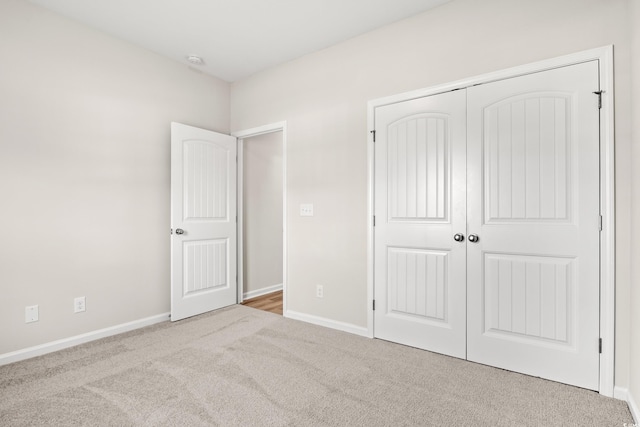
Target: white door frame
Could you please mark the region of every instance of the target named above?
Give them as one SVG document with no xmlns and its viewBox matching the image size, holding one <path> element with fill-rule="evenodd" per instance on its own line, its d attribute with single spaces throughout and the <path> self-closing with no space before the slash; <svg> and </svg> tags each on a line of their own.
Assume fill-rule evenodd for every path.
<svg viewBox="0 0 640 427">
<path fill-rule="evenodd" d="M 600 241 L 600 334 L 602 341 L 602 352 L 600 356 L 600 376 L 599 393 L 612 398 L 614 393 L 615 328 L 615 243 L 614 118 L 613 61 L 613 45 L 598 48 L 511 68 L 440 85 L 369 101 L 368 106 L 368 131 L 374 131 L 374 114 L 377 107 L 463 88 L 475 85 L 594 60 L 599 60 L 600 88 L 602 92 L 602 109 L 600 115 L 600 165 L 601 169 L 600 182 L 601 195 L 600 208 L 603 219 L 603 228 Z M 374 204 L 374 150 L 373 133 L 369 133 L 368 142 L 368 247 L 367 285 L 368 307 L 367 328 L 369 337 L 373 337 L 374 319 L 372 304 L 374 296 L 374 230 L 373 226 Z M 594 96 L 594 103 L 598 99 Z"/>
<path fill-rule="evenodd" d="M 283 193 L 283 235 L 282 233 L 283 242 L 283 313 L 286 313 L 287 307 L 286 289 L 287 285 L 287 200 L 286 186 L 287 166 L 286 156 L 287 138 L 286 121 L 282 121 L 245 130 L 233 132 L 230 134 L 237 138 L 238 142 L 237 189 L 237 213 L 238 217 L 237 228 L 237 246 L 238 250 L 237 254 L 238 296 L 238 303 L 243 302 L 243 291 L 244 287 L 243 280 L 243 245 L 243 220 L 244 216 L 243 207 L 243 194 L 244 190 L 243 175 L 244 168 L 243 161 L 243 140 L 257 136 L 282 131 L 283 181 L 282 191 Z"/>
</svg>

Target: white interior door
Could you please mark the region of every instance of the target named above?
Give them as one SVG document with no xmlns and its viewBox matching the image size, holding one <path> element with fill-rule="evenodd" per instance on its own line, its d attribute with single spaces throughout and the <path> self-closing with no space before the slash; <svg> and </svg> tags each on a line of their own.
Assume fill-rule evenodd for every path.
<svg viewBox="0 0 640 427">
<path fill-rule="evenodd" d="M 175 321 L 236 303 L 237 292 L 236 275 L 236 138 L 226 135 L 177 123 L 171 123 L 171 320 Z"/>
<path fill-rule="evenodd" d="M 472 87 L 468 91 L 468 215 L 469 233 L 479 236 L 477 243 L 467 243 L 468 359 L 474 361 L 582 387 L 597 390 L 599 377 L 599 114 L 596 92 L 599 87 L 597 60 L 585 63 Z"/>
<path fill-rule="evenodd" d="M 377 107 L 375 111 L 375 180 L 374 279 L 375 291 L 374 336 L 381 338 L 490 365 L 595 390 L 599 387 L 599 262 L 600 250 L 599 111 L 596 93 L 599 88 L 598 62 L 593 61 L 493 82 L 443 94 Z M 461 241 L 454 241 L 455 235 L 467 237 Z"/>
<path fill-rule="evenodd" d="M 375 293 L 374 332 L 376 337 L 463 358 L 465 354 L 466 309 L 465 304 L 465 241 L 457 242 L 452 237 L 457 233 L 464 235 L 466 227 L 466 177 L 466 108 L 464 91 L 456 91 L 376 108 L 375 116 Z"/>
</svg>

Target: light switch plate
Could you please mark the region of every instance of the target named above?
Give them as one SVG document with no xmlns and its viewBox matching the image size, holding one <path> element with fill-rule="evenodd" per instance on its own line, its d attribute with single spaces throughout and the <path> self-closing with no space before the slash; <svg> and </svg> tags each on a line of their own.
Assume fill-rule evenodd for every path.
<svg viewBox="0 0 640 427">
<path fill-rule="evenodd" d="M 300 216 L 313 216 L 313 204 L 301 204 L 300 207 Z"/>
</svg>

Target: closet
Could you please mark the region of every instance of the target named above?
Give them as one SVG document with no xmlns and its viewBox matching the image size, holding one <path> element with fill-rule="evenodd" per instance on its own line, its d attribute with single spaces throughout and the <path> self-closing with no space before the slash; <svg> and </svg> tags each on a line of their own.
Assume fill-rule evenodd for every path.
<svg viewBox="0 0 640 427">
<path fill-rule="evenodd" d="M 600 145 L 598 93 L 599 89 L 598 62 L 594 60 L 376 107 L 374 114 L 375 137 L 374 152 L 374 333 L 376 337 L 464 359 L 595 390 L 599 386 L 600 198 Z"/>
</svg>

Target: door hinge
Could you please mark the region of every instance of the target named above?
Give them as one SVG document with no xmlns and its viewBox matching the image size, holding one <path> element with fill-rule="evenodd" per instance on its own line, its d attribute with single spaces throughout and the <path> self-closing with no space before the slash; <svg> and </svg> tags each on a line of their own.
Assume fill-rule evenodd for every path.
<svg viewBox="0 0 640 427">
<path fill-rule="evenodd" d="M 375 300 L 373 300 L 373 311 L 375 311 Z"/>
<path fill-rule="evenodd" d="M 374 214 L 373 219 L 373 227 L 375 227 L 376 222 L 376 218 Z"/>
<path fill-rule="evenodd" d="M 600 90 L 601 91 L 594 91 L 593 93 L 597 95 L 598 97 L 598 109 L 601 109 L 602 107 L 602 94 L 605 92 Z"/>
<path fill-rule="evenodd" d="M 599 231 L 602 231 L 603 229 L 603 216 L 601 215 L 599 215 Z"/>
<path fill-rule="evenodd" d="M 373 137 L 373 141 L 375 144 L 376 140 L 376 130 L 373 130 L 369 132 L 372 133 Z"/>
<path fill-rule="evenodd" d="M 602 338 L 599 338 L 599 352 L 601 355 L 602 351 Z"/>
</svg>

